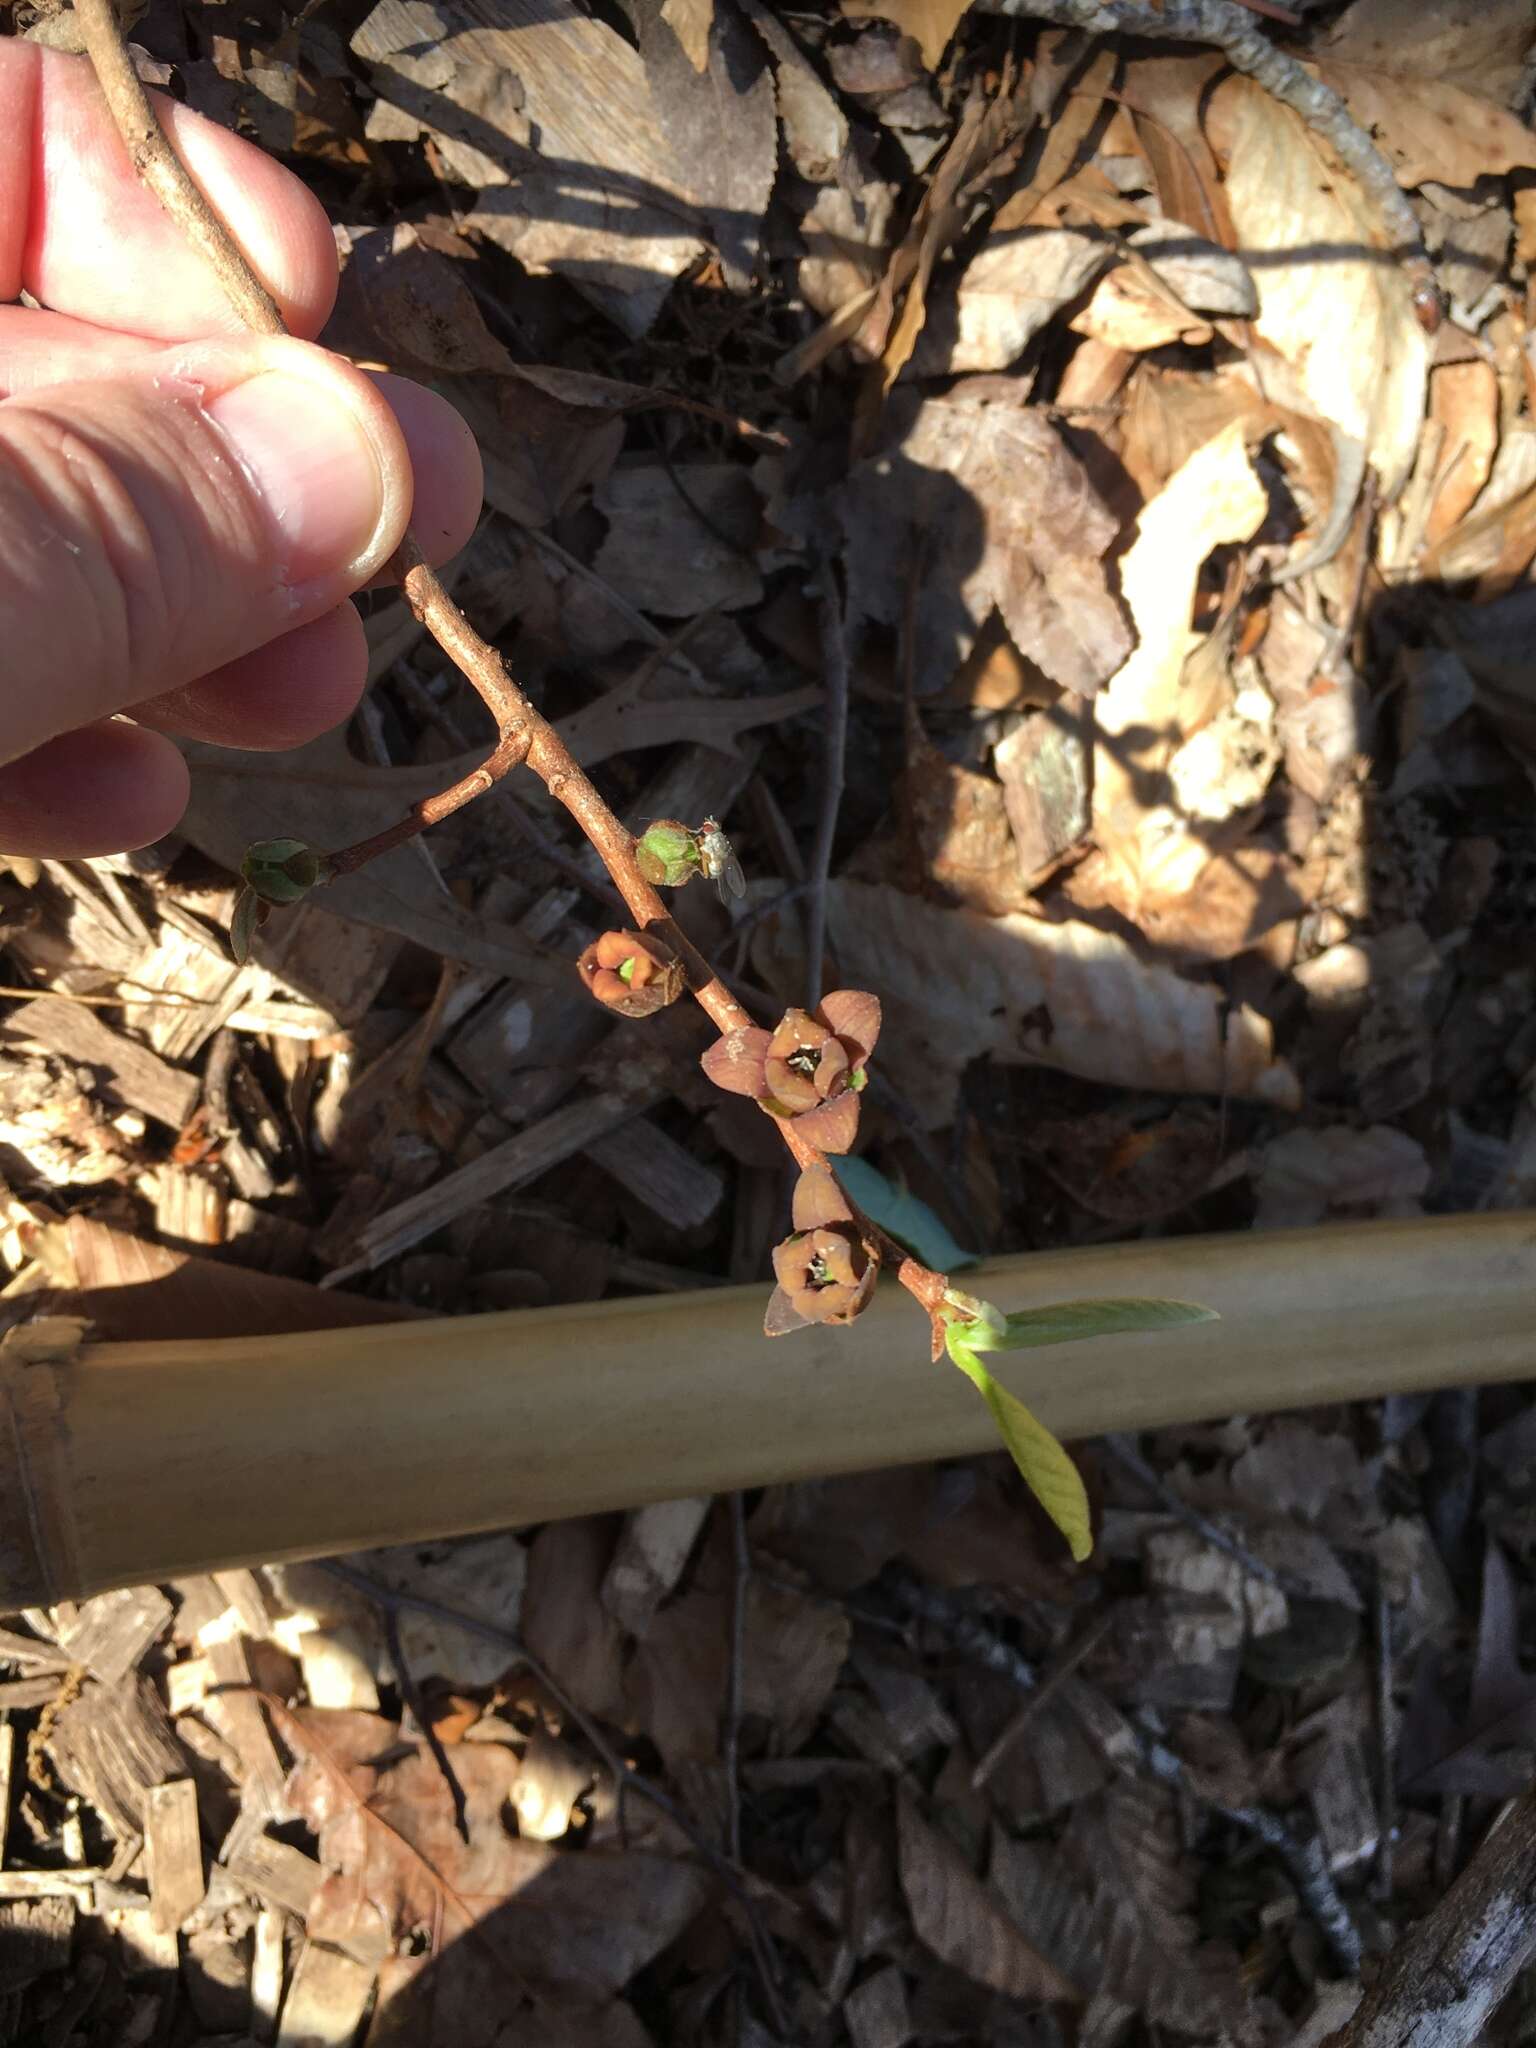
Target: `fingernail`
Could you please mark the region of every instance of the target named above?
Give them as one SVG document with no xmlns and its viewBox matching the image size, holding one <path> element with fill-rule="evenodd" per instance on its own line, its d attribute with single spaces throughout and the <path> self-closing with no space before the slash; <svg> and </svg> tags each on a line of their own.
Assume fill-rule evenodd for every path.
<svg viewBox="0 0 1536 2048">
<path fill-rule="evenodd" d="M 289 586 L 345 576 L 366 559 L 385 513 L 385 483 L 379 457 L 361 422 L 333 388 L 293 375 L 267 371 L 208 401 L 207 412 L 222 428 L 282 532 L 286 544 L 284 574 Z"/>
</svg>

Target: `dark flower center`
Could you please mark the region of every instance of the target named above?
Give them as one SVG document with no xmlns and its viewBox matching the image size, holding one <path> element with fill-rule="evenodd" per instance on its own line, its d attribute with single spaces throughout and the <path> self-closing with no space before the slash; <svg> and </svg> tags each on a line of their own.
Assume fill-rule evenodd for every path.
<svg viewBox="0 0 1536 2048">
<path fill-rule="evenodd" d="M 791 1070 L 808 1079 L 814 1080 L 818 1070 L 819 1059 L 817 1052 L 811 1048 L 802 1048 L 788 1056 L 785 1063 Z"/>
</svg>

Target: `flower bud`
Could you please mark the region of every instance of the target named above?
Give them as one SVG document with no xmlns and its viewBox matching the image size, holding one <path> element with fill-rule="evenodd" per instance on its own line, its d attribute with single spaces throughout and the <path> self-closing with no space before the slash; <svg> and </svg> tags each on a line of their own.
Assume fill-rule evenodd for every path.
<svg viewBox="0 0 1536 2048">
<path fill-rule="evenodd" d="M 652 886 L 681 887 L 702 870 L 698 836 L 678 820 L 660 820 L 652 823 L 636 844 L 636 860 L 641 874 Z"/>
<path fill-rule="evenodd" d="M 284 905 L 296 902 L 317 885 L 329 879 L 330 863 L 323 853 L 295 838 L 254 842 L 248 847 L 240 868 L 243 879 L 261 900 L 269 904 Z"/>
<path fill-rule="evenodd" d="M 618 1015 L 633 1019 L 647 1017 L 676 999 L 684 987 L 683 965 L 669 946 L 659 939 L 633 931 L 607 931 L 583 951 L 577 963 L 578 971 L 593 997 Z"/>
</svg>

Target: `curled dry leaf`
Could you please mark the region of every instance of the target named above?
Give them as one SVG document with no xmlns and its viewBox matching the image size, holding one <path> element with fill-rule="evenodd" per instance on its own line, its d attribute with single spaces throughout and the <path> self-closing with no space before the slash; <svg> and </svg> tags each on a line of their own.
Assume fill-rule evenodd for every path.
<svg viewBox="0 0 1536 2048">
<path fill-rule="evenodd" d="M 1120 1085 L 1255 1099 L 1294 1109 L 1300 1101 L 1297 1079 L 1287 1063 L 1276 1058 L 1268 1022 L 1244 1004 L 1227 1010 L 1219 991 L 1142 961 L 1122 939 L 1080 923 L 1053 924 L 1019 915 L 993 919 L 927 905 L 886 887 L 838 880 L 828 889 L 828 937 L 845 969 L 886 989 L 886 1051 L 897 1081 L 932 1128 L 949 1121 L 959 1074 L 974 1057 L 1041 1065 Z M 767 919 L 757 956 L 762 971 L 774 971 Z"/>
<path fill-rule="evenodd" d="M 1239 244 L 1247 256 L 1261 297 L 1256 333 L 1289 367 L 1298 400 L 1365 446 L 1385 499 L 1394 498 L 1411 469 L 1424 416 L 1430 342 L 1414 313 L 1410 284 L 1402 269 L 1381 254 L 1382 227 L 1374 202 L 1329 157 L 1299 118 L 1246 77 L 1230 77 L 1212 95 L 1211 136 L 1227 166 L 1226 194 Z M 1266 371 L 1266 383 L 1283 402 L 1292 398 Z"/>
</svg>

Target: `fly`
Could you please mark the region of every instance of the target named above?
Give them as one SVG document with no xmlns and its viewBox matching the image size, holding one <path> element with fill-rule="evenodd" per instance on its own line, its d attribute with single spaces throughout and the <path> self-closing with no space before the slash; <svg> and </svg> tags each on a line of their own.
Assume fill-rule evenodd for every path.
<svg viewBox="0 0 1536 2048">
<path fill-rule="evenodd" d="M 732 897 L 740 899 L 746 896 L 746 882 L 740 863 L 729 840 L 716 819 L 707 816 L 699 829 L 698 846 L 700 865 L 704 874 L 715 881 L 720 899 L 727 906 Z"/>
</svg>

